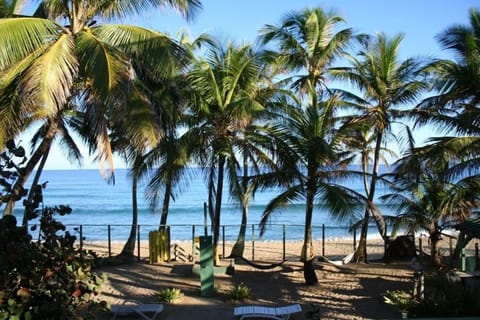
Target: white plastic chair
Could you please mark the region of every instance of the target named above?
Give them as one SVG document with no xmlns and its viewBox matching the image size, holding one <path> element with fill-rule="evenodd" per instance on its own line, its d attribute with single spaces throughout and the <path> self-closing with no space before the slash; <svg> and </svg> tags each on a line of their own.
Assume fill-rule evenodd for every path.
<svg viewBox="0 0 480 320">
<path fill-rule="evenodd" d="M 294 304 L 292 305 L 277 307 L 251 306 L 242 306 L 234 308 L 234 316 L 240 316 L 240 320 L 247 318 L 259 317 L 262 318 L 268 318 L 280 320 L 285 320 L 289 319 L 292 314 L 302 311 L 300 304 Z"/>
<path fill-rule="evenodd" d="M 119 305 L 112 305 L 110 310 L 113 315 L 111 319 L 114 320 L 120 315 L 125 315 L 129 314 L 134 313 L 146 320 L 154 320 L 164 309 L 163 304 L 144 304 L 134 300 L 126 300 L 123 304 Z M 148 314 L 152 314 L 152 317 L 148 316 Z"/>
</svg>

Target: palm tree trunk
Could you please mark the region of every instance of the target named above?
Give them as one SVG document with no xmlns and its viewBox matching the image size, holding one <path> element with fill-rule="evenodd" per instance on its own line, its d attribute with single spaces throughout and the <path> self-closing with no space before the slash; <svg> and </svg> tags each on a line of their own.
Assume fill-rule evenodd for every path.
<svg viewBox="0 0 480 320">
<path fill-rule="evenodd" d="M 12 189 L 11 198 L 7 203 L 4 211 L 4 215 L 11 215 L 15 206 L 16 199 L 20 199 L 22 192 L 24 186 L 33 171 L 38 163 L 44 155 L 48 154 L 54 138 L 57 132 L 58 127 L 57 123 L 53 120 L 49 120 L 48 125 L 47 131 L 42 141 L 36 150 L 32 155 L 23 170 L 19 172 L 19 176 L 16 181 Z"/>
<path fill-rule="evenodd" d="M 362 222 L 362 228 L 359 243 L 354 255 L 354 259 L 356 262 L 360 262 L 367 263 L 367 249 L 366 251 L 367 243 L 368 227 L 371 214 L 373 213 L 378 230 L 384 240 L 386 241 L 386 226 L 383 217 L 377 212 L 371 210 L 375 193 L 378 174 L 382 137 L 381 133 L 377 138 L 374 154 L 374 161 L 372 171 L 372 175 L 369 188 L 365 185 L 367 197 L 367 201 L 364 216 Z M 363 158 L 363 169 L 366 173 L 366 160 Z"/>
<path fill-rule="evenodd" d="M 246 233 L 248 216 L 248 206 L 249 202 L 248 185 L 248 154 L 245 149 L 243 156 L 243 170 L 242 193 L 241 197 L 242 209 L 242 214 L 241 223 L 238 236 L 236 241 L 228 258 L 233 258 L 242 257 L 244 253 Z"/>
<path fill-rule="evenodd" d="M 242 216 L 241 223 L 238 236 L 236 241 L 234 245 L 228 258 L 233 258 L 242 257 L 244 253 L 245 243 L 247 224 L 248 211 L 248 207 L 243 205 L 242 210 Z"/>
<path fill-rule="evenodd" d="M 374 155 L 374 160 L 372 176 L 370 188 L 368 196 L 368 201 L 367 205 L 373 204 L 374 197 L 376 188 L 376 184 L 378 179 L 378 175 L 380 160 L 380 156 L 381 146 L 383 138 L 383 134 L 379 134 L 377 138 L 375 150 Z M 384 217 L 376 210 L 372 210 L 371 206 L 367 206 L 370 213 L 372 213 L 376 223 L 379 232 L 384 241 L 387 241 L 386 234 L 386 226 Z"/>
<path fill-rule="evenodd" d="M 367 238 L 369 223 L 370 214 L 367 206 L 365 210 L 364 217 L 361 226 L 362 226 L 361 231 L 359 242 L 359 243 L 356 250 L 355 251 L 354 257 L 354 261 L 358 263 L 360 262 L 365 263 L 367 262 L 367 249 L 366 251 L 367 243 Z"/>
<path fill-rule="evenodd" d="M 172 184 L 170 180 L 166 183 L 165 189 L 161 216 L 160 220 L 159 231 L 164 231 L 166 228 L 170 200 L 171 196 L 172 188 Z"/>
<path fill-rule="evenodd" d="M 216 193 L 215 206 L 213 221 L 213 250 L 214 264 L 216 267 L 219 263 L 218 248 L 219 237 L 220 233 L 220 222 L 221 210 L 222 198 L 223 186 L 224 174 L 225 158 L 224 156 L 220 156 L 218 168 L 217 185 Z"/>
<path fill-rule="evenodd" d="M 441 238 L 441 232 L 435 226 L 435 230 L 431 233 L 430 237 L 431 247 L 431 262 L 433 266 L 441 266 L 441 256 L 439 256 L 438 248 L 438 244 Z"/>
<path fill-rule="evenodd" d="M 50 146 L 46 152 L 41 159 L 40 163 L 37 169 L 33 180 L 31 186 L 27 200 L 27 205 L 25 205 L 25 209 L 22 224 L 25 228 L 28 224 L 28 220 L 36 206 L 34 203 L 33 199 L 39 187 L 38 183 L 40 179 L 44 167 L 50 150 Z M 40 191 L 41 193 L 41 188 Z"/>
<path fill-rule="evenodd" d="M 318 283 L 318 279 L 313 265 L 314 256 L 312 240 L 312 227 L 313 205 L 314 201 L 315 189 L 314 181 L 309 181 L 307 185 L 306 209 L 305 220 L 304 241 L 301 254 L 301 260 L 304 264 L 304 277 L 307 285 L 314 285 Z"/>
<path fill-rule="evenodd" d="M 138 176 L 134 172 L 132 180 L 132 222 L 129 236 L 120 254 L 124 256 L 133 256 L 134 254 L 136 240 L 138 220 L 138 213 L 137 194 Z"/>
</svg>

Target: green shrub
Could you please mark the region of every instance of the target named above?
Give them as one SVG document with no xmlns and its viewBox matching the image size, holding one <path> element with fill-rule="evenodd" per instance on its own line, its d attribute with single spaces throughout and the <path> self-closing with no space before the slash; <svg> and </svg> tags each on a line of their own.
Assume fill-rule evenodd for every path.
<svg viewBox="0 0 480 320">
<path fill-rule="evenodd" d="M 106 302 L 96 302 L 92 299 L 99 293 L 104 277 L 91 272 L 93 258 L 86 252 L 74 248 L 75 238 L 66 229 L 64 225 L 54 219 L 55 213 L 62 216 L 72 212 L 68 206 L 38 209 L 42 199 L 43 185 L 32 185 L 32 191 L 23 202 L 26 217 L 30 220 L 39 218 L 40 229 L 38 239 L 33 240 L 26 227 L 18 227 L 15 216 L 7 215 L 0 219 L 0 319 L 20 319 L 24 320 L 37 319 L 94 319 L 97 310 L 106 310 Z M 14 191 L 14 186 L 22 176 L 22 166 L 26 161 L 25 150 L 11 140 L 6 143 L 7 149 L 0 154 L 0 207 L 11 200 L 16 202 L 27 196 L 28 191 L 22 187 L 19 193 Z M 31 230 L 36 230 L 36 224 Z"/>
<path fill-rule="evenodd" d="M 390 304 L 397 306 L 400 310 L 408 312 L 409 317 L 462 317 L 475 316 L 480 314 L 480 309 L 479 292 L 465 286 L 459 281 L 453 281 L 448 273 L 440 272 L 425 277 L 425 290 L 423 299 L 414 299 L 410 294 L 405 291 L 400 290 L 388 291 L 384 294 L 384 302 Z"/>
<path fill-rule="evenodd" d="M 414 301 L 412 298 L 411 294 L 403 290 L 393 290 L 391 291 L 387 290 L 383 297 L 385 303 L 396 306 L 401 310 L 408 310 L 413 302 Z"/>
<path fill-rule="evenodd" d="M 157 299 L 162 302 L 167 303 L 172 303 L 176 300 L 182 297 L 182 293 L 180 289 L 176 288 L 167 288 L 160 290 L 154 294 Z"/>
<path fill-rule="evenodd" d="M 16 220 L 14 216 L 5 216 L 0 221 L 0 319 L 78 319 L 93 318 L 96 311 L 104 309 L 106 304 L 102 302 L 94 302 L 93 298 L 100 292 L 104 277 L 91 272 L 92 265 L 86 251 L 78 251 L 74 246 L 75 238 L 66 231 L 64 226 L 53 218 L 54 213 L 67 214 L 71 211 L 69 207 L 61 206 L 52 208 L 46 208 L 37 212 L 41 214 L 40 223 L 40 236 L 37 241 L 33 241 L 25 228 L 16 226 Z"/>
<path fill-rule="evenodd" d="M 234 300 L 241 300 L 250 297 L 250 290 L 247 286 L 242 283 L 241 284 L 235 285 L 229 292 L 229 297 Z"/>
</svg>

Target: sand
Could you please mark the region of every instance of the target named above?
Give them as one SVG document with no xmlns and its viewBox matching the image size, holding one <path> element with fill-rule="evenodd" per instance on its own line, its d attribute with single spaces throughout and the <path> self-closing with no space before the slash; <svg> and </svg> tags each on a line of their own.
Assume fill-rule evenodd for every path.
<svg viewBox="0 0 480 320">
<path fill-rule="evenodd" d="M 410 290 L 413 286 L 412 280 L 413 272 L 409 265 L 409 261 L 397 261 L 388 263 L 377 260 L 383 251 L 381 242 L 369 242 L 369 264 L 357 264 L 351 263 L 339 266 L 327 262 L 315 261 L 315 268 L 319 283 L 314 286 L 305 286 L 301 264 L 298 258 L 302 242 L 287 242 L 284 250 L 281 242 L 257 242 L 253 251 L 251 245 L 245 253 L 249 259 L 253 253 L 256 262 L 266 264 L 280 261 L 285 250 L 286 261 L 280 266 L 267 270 L 257 269 L 241 261 L 222 260 L 221 265 L 234 264 L 234 275 L 215 274 L 216 295 L 212 298 L 200 297 L 200 277 L 192 273 L 192 267 L 198 258 L 194 254 L 194 261 L 183 261 L 178 255 L 176 261 L 162 262 L 150 264 L 148 260 L 148 245 L 141 243 L 141 259 L 131 264 L 103 267 L 96 270 L 107 275 L 108 279 L 99 298 L 113 304 L 120 304 L 130 298 L 146 303 L 156 302 L 154 293 L 165 288 L 179 288 L 184 296 L 171 304 L 167 304 L 159 319 L 233 319 L 233 308 L 238 305 L 283 305 L 293 303 L 300 303 L 304 312 L 295 315 L 294 319 L 306 319 L 306 313 L 314 307 L 319 307 L 318 319 L 391 319 L 400 318 L 399 310 L 383 302 L 382 294 L 389 290 Z M 352 243 L 348 241 L 332 241 L 324 245 L 330 259 L 338 259 L 353 250 Z M 241 301 L 232 300 L 229 296 L 230 289 L 242 283 L 250 289 L 250 297 Z M 192 249 L 191 242 L 175 243 L 188 259 Z M 105 244 L 88 244 L 98 249 L 105 248 Z M 115 243 L 111 250 L 116 253 L 122 248 Z M 321 252 L 323 246 L 317 243 L 317 250 Z M 229 245 L 224 250 L 229 254 Z M 129 319 L 127 316 L 119 319 Z"/>
</svg>

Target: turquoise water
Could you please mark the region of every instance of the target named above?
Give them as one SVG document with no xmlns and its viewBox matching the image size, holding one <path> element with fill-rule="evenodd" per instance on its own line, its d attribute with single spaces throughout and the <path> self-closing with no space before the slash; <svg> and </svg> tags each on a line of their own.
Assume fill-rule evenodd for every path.
<svg viewBox="0 0 480 320">
<path fill-rule="evenodd" d="M 108 185 L 97 170 L 48 170 L 43 172 L 40 183 L 49 181 L 43 195 L 44 206 L 69 205 L 73 210 L 72 214 L 56 218 L 66 225 L 71 232 L 76 232 L 81 224 L 83 235 L 89 240 L 106 240 L 109 226 L 112 240 L 123 240 L 127 238 L 131 223 L 131 180 L 128 175 L 128 170 L 116 170 L 116 185 Z M 203 233 L 204 215 L 204 204 L 207 200 L 207 189 L 202 175 L 197 169 L 192 169 L 191 180 L 182 190 L 171 204 L 168 218 L 172 239 L 187 240 L 192 238 L 192 225 L 195 225 L 195 232 Z M 304 206 L 299 203 L 284 208 L 276 213 L 262 239 L 267 240 L 280 240 L 284 235 L 289 240 L 303 239 Z M 325 225 L 325 234 L 326 238 L 351 237 L 347 229 L 351 221 L 338 221 L 321 207 L 315 208 L 313 220 L 313 234 L 315 238 L 322 238 L 322 225 Z M 221 223 L 224 227 L 226 240 L 235 240 L 241 220 L 241 208 L 226 193 L 222 208 Z M 280 190 L 268 190 L 257 193 L 249 208 L 248 235 L 256 240 L 259 236 L 258 222 L 266 205 Z M 143 239 L 147 238 L 148 231 L 158 229 L 160 218 L 160 212 L 152 212 L 144 196 L 145 183 L 140 183 L 138 195 L 140 235 Z M 361 192 L 361 183 L 352 182 L 348 187 Z M 17 204 L 15 213 L 19 218 L 24 213 L 21 204 Z M 383 213 L 392 212 L 388 207 L 380 206 Z M 376 229 L 371 227 L 371 232 L 375 235 Z"/>
</svg>

